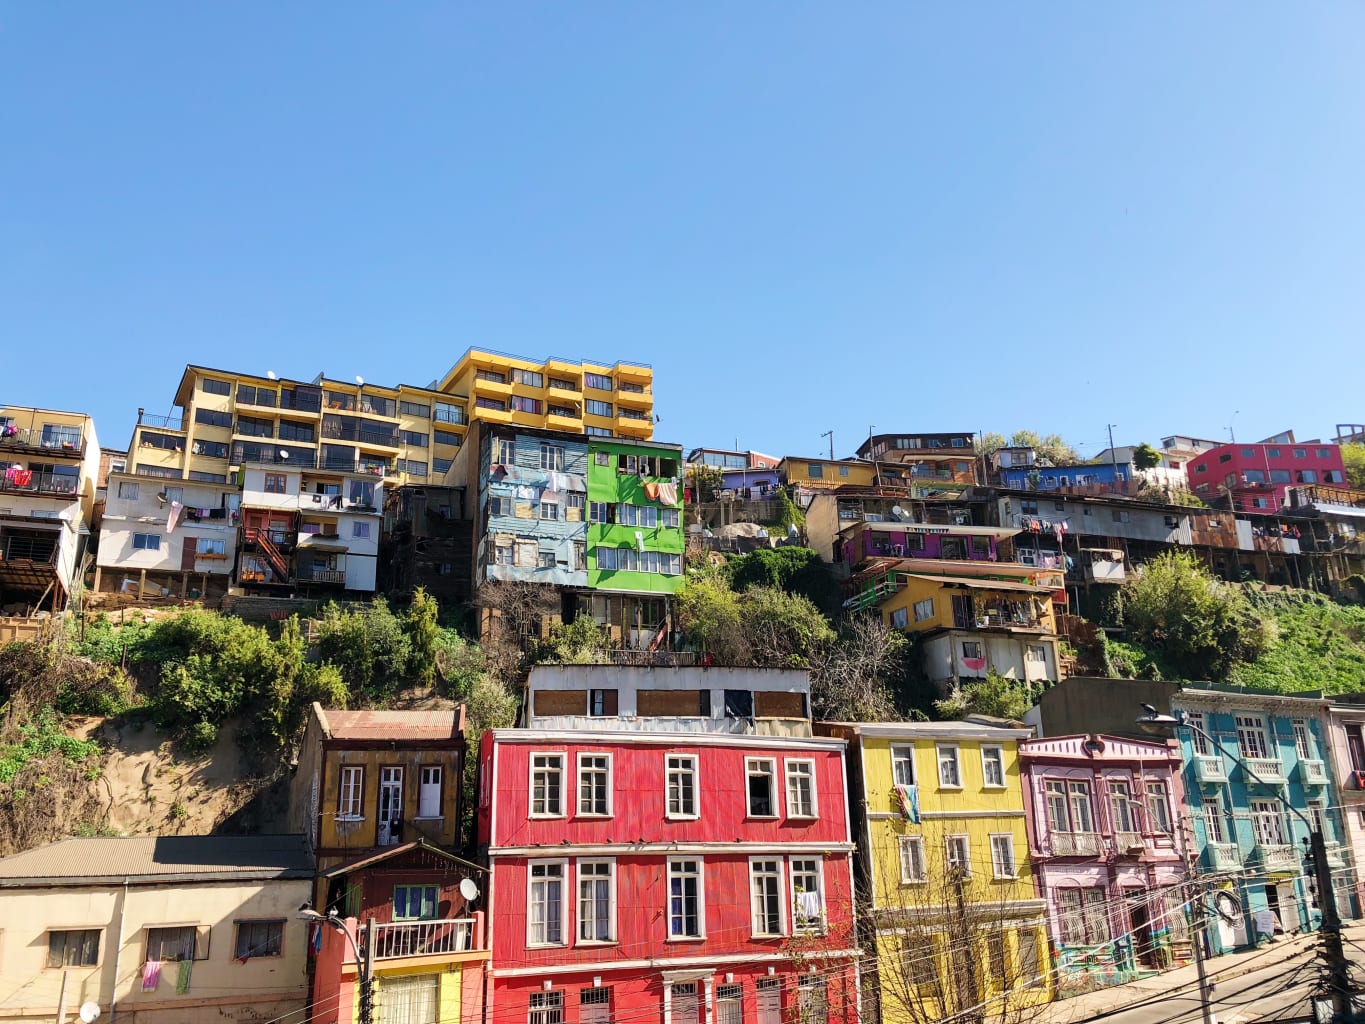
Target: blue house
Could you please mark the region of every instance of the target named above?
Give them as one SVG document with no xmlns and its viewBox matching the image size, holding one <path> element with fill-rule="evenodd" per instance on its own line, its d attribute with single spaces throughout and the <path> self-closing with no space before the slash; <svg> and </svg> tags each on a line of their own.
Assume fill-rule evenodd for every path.
<svg viewBox="0 0 1365 1024">
<path fill-rule="evenodd" d="M 1119 490 L 1133 478 L 1132 466 L 1125 463 L 1100 463 L 1057 466 L 1002 466 L 999 470 L 1001 486 L 1017 489 L 1026 489 L 1048 492 L 1080 489 Z M 1116 482 L 1121 486 L 1114 488 Z"/>
<path fill-rule="evenodd" d="M 1352 916 L 1351 881 L 1347 876 L 1343 824 L 1332 798 L 1334 787 L 1326 739 L 1326 701 L 1211 688 L 1182 690 L 1171 699 L 1172 711 L 1211 736 L 1214 742 L 1190 728 L 1177 728 L 1184 763 L 1185 787 L 1193 826 L 1195 869 L 1214 891 L 1236 896 L 1240 913 L 1231 899 L 1213 898 L 1234 921 L 1215 914 L 1208 930 L 1215 953 L 1255 944 L 1280 933 L 1314 930 L 1320 922 L 1308 866 L 1309 820 L 1324 831 L 1330 865 L 1337 876 L 1338 906 L 1343 917 Z"/>
</svg>

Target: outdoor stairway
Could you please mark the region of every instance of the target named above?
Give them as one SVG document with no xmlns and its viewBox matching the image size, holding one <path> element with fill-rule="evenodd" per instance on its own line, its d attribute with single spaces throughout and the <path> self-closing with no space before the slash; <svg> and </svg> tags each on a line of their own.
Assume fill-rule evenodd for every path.
<svg viewBox="0 0 1365 1024">
<path fill-rule="evenodd" d="M 266 557 L 276 572 L 279 578 L 283 580 L 289 579 L 288 563 L 283 554 L 275 543 L 270 537 L 267 530 L 254 527 L 248 527 L 245 532 L 247 543 L 254 543 Z"/>
</svg>

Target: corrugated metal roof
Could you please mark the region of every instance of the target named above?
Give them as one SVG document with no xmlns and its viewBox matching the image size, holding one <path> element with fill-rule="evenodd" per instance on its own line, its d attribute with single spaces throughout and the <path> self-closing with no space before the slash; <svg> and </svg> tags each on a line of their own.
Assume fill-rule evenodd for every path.
<svg viewBox="0 0 1365 1024">
<path fill-rule="evenodd" d="M 463 721 L 463 705 L 455 708 L 401 711 L 397 710 L 366 710 L 352 711 L 325 709 L 326 734 L 331 738 L 365 740 L 432 739 L 453 739 L 461 736 Z"/>
<path fill-rule="evenodd" d="M 313 861 L 303 835 L 165 836 L 107 837 L 67 839 L 0 860 L 0 887 L 42 884 L 67 885 L 90 881 L 157 881 L 175 878 L 307 878 L 313 874 Z"/>
</svg>

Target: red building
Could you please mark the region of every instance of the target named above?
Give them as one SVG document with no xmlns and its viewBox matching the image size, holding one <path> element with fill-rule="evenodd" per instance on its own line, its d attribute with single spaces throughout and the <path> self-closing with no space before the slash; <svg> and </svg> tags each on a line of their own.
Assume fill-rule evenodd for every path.
<svg viewBox="0 0 1365 1024">
<path fill-rule="evenodd" d="M 806 673 L 781 670 L 540 666 L 531 674 L 524 728 L 486 732 L 481 743 L 478 831 L 491 871 L 492 1017 L 500 1024 L 605 1024 L 609 1021 L 666 1024 L 761 1024 L 856 1021 L 858 994 L 850 831 L 846 808 L 844 746 L 840 741 L 811 737 Z"/>
<path fill-rule="evenodd" d="M 1308 443 L 1288 443 L 1226 444 L 1201 452 L 1185 464 L 1191 490 L 1209 506 L 1249 513 L 1274 514 L 1285 504 L 1288 489 L 1293 486 L 1319 484 L 1345 486 L 1345 472 L 1340 447 L 1334 444 Z"/>
</svg>

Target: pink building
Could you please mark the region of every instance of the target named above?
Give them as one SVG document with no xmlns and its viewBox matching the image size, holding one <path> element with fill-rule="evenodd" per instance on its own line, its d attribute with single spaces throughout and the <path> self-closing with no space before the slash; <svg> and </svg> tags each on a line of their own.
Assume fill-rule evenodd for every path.
<svg viewBox="0 0 1365 1024">
<path fill-rule="evenodd" d="M 1124 982 L 1188 960 L 1192 954 L 1184 908 L 1187 867 L 1181 810 L 1184 805 L 1180 753 L 1176 743 L 1147 742 L 1104 735 L 1074 735 L 1028 740 L 1019 744 L 1030 846 L 1040 893 L 1046 904 L 1061 995 Z"/>
<path fill-rule="evenodd" d="M 1320 484 L 1345 486 L 1344 464 L 1339 445 L 1309 442 L 1298 444 L 1226 444 L 1199 453 L 1185 465 L 1191 490 L 1207 504 L 1216 508 L 1231 508 L 1235 511 L 1262 514 L 1277 513 L 1286 502 L 1287 490 L 1293 486 Z"/>
<path fill-rule="evenodd" d="M 842 740 L 811 738 L 805 672 L 544 665 L 532 671 L 525 727 L 488 732 L 481 741 L 478 834 L 487 851 L 495 913 L 492 923 L 492 1013 L 502 1024 L 602 1024 L 610 1020 L 656 1021 L 665 1024 L 779 1024 L 784 1020 L 853 1022 L 858 1014 L 850 837 Z"/>
</svg>

